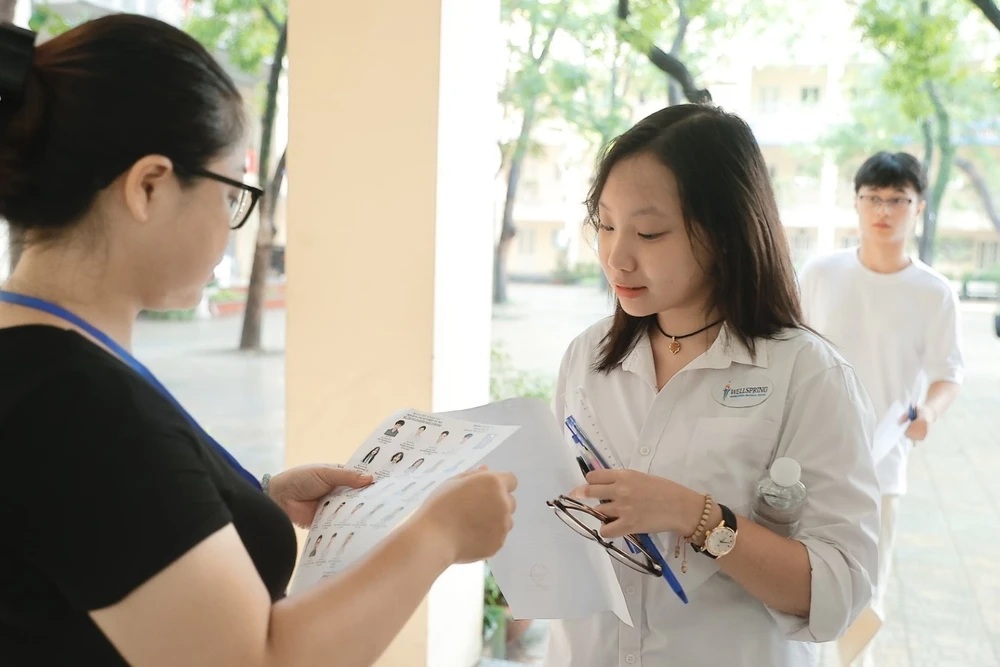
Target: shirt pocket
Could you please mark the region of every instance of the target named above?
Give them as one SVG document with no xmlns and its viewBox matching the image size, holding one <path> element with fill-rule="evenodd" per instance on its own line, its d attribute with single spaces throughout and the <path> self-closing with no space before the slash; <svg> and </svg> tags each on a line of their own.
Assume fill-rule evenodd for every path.
<svg viewBox="0 0 1000 667">
<path fill-rule="evenodd" d="M 684 485 L 700 493 L 710 493 L 715 501 L 729 507 L 735 512 L 742 513 L 752 502 L 757 481 L 769 466 L 776 450 L 780 424 L 774 420 L 734 417 L 701 417 L 697 422 L 687 449 L 685 460 Z"/>
</svg>

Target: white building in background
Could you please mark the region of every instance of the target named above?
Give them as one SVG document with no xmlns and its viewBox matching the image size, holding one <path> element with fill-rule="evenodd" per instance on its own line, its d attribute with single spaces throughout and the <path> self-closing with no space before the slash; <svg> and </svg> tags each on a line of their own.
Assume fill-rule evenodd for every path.
<svg viewBox="0 0 1000 667">
<path fill-rule="evenodd" d="M 819 150 L 819 141 L 848 116 L 850 90 L 861 75 L 878 65 L 877 56 L 863 49 L 851 25 L 853 10 L 845 3 L 817 3 L 812 7 L 795 9 L 809 14 L 805 30 L 791 46 L 781 34 L 736 38 L 727 43 L 726 53 L 699 77 L 699 85 L 709 88 L 716 103 L 744 118 L 752 127 L 767 161 L 794 260 L 798 265 L 814 255 L 857 243 L 853 177 L 858 164 L 837 165 L 832 156 Z M 526 160 L 515 210 L 518 232 L 508 260 L 509 275 L 526 279 L 549 279 L 564 266 L 597 262 L 587 235 L 581 232 L 585 212 L 581 204 L 591 183 L 593 152 L 579 142 L 570 128 L 546 129 L 536 136 L 544 148 Z M 939 222 L 936 267 L 954 278 L 1000 265 L 1000 236 L 985 214 L 977 195 L 960 171 L 953 168 L 953 178 Z M 1000 164 L 1000 137 L 992 136 L 980 140 Z M 665 99 L 652 101 L 637 111 L 635 121 L 665 105 Z M 502 209 L 506 178 L 501 174 L 498 190 L 498 220 Z M 993 62 L 995 51 L 982 54 L 984 61 Z M 916 144 L 909 149 L 919 157 L 923 148 Z"/>
</svg>

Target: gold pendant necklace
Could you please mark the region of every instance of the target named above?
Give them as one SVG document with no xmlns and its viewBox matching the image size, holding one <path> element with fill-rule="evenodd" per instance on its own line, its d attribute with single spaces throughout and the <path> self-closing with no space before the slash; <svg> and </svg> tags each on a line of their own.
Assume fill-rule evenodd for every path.
<svg viewBox="0 0 1000 667">
<path fill-rule="evenodd" d="M 663 336 L 664 336 L 672 340 L 667 347 L 671 354 L 676 355 L 681 351 L 682 347 L 680 340 L 699 334 L 723 322 L 722 318 L 694 332 L 678 336 L 671 335 L 665 332 L 660 325 L 657 317 L 655 321 L 657 328 Z"/>
</svg>

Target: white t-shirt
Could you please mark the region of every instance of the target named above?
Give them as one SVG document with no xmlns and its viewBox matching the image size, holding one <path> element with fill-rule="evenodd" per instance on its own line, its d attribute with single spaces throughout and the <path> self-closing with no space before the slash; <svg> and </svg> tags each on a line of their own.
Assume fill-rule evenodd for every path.
<svg viewBox="0 0 1000 667">
<path fill-rule="evenodd" d="M 798 618 L 767 607 L 719 569 L 719 561 L 689 550 L 687 573 L 672 556 L 676 535 L 657 533 L 665 558 L 690 599 L 686 606 L 674 594 L 667 582 L 616 564 L 616 570 L 634 625 L 629 627 L 611 613 L 553 622 L 545 667 L 659 667 L 663 665 L 749 667 L 806 667 L 817 664 L 815 644 L 839 637 L 870 600 L 877 567 L 879 488 L 869 449 L 875 423 L 871 404 L 853 370 L 831 346 L 812 333 L 790 329 L 774 340 L 757 339 L 755 358 L 724 326 L 713 345 L 658 389 L 649 336 L 643 336 L 618 366 L 605 375 L 593 372 L 593 363 L 611 320 L 606 318 L 573 340 L 563 359 L 552 406 L 560 423 L 571 414 L 586 426 L 588 436 L 611 450 L 622 467 L 669 479 L 701 493 L 708 493 L 741 517 L 748 517 L 757 481 L 777 456 L 788 456 L 799 462 L 809 499 L 802 513 L 797 539 L 806 546 L 811 567 L 811 606 L 808 618 Z"/>
<path fill-rule="evenodd" d="M 894 401 L 915 405 L 924 400 L 928 386 L 939 381 L 962 382 L 963 370 L 956 295 L 944 278 L 915 257 L 909 266 L 893 274 L 881 274 L 870 270 L 860 262 L 856 248 L 816 258 L 800 272 L 801 301 L 807 324 L 831 341 L 854 367 L 869 394 L 880 421 Z M 900 495 L 906 492 L 907 462 L 913 444 L 904 438 L 876 467 L 883 494 Z"/>
</svg>

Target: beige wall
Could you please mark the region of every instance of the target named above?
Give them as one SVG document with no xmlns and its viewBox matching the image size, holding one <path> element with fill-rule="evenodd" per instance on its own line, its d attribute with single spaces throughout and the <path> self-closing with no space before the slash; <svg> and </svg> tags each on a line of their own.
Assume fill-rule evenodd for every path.
<svg viewBox="0 0 1000 667">
<path fill-rule="evenodd" d="M 496 131 L 481 119 L 493 117 L 496 101 L 492 82 L 480 72 L 494 60 L 483 44 L 497 44 L 498 1 L 397 0 L 387 3 L 348 3 L 293 0 L 290 13 L 290 125 L 287 269 L 287 464 L 345 460 L 386 414 L 401 407 L 449 411 L 488 399 L 493 180 L 497 170 Z M 475 663 L 481 647 L 482 565 L 450 569 L 378 664 L 404 667 L 467 667 Z"/>
</svg>

